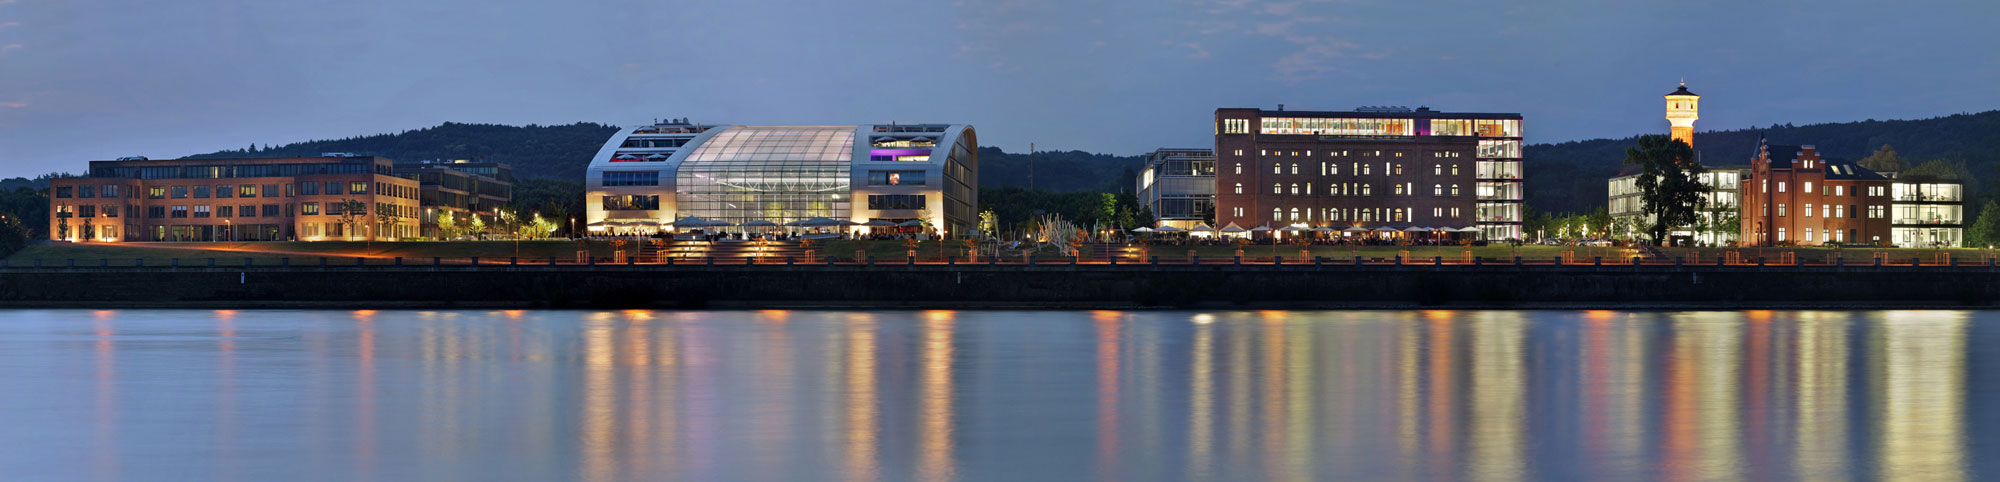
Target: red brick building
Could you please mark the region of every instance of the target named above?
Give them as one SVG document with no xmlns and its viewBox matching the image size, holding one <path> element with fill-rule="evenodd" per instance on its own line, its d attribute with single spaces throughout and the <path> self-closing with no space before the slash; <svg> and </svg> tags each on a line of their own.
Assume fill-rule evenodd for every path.
<svg viewBox="0 0 2000 482">
<path fill-rule="evenodd" d="M 1471 114 L 1389 108 L 1365 109 L 1352 112 L 1312 112 L 1228 108 L 1216 110 L 1216 224 L 1242 227 L 1340 224 L 1370 226 L 1479 227 L 1487 240 L 1519 237 L 1520 189 L 1520 116 L 1516 114 Z"/>
<path fill-rule="evenodd" d="M 1751 168 L 1741 185 L 1742 208 L 1739 238 L 1744 246 L 1849 244 L 1890 245 L 1892 238 L 1890 212 L 1892 179 L 1849 162 L 1823 159 L 1814 146 L 1771 145 L 1760 141 L 1759 149 L 1751 161 Z"/>
<path fill-rule="evenodd" d="M 227 241 L 376 239 L 389 240 L 418 236 L 419 181 L 395 176 L 389 158 L 330 156 L 297 158 L 153 160 L 142 158 L 91 162 L 86 177 L 51 179 L 50 239 L 85 242 L 143 241 Z M 344 223 L 345 201 L 360 203 L 351 225 Z"/>
</svg>

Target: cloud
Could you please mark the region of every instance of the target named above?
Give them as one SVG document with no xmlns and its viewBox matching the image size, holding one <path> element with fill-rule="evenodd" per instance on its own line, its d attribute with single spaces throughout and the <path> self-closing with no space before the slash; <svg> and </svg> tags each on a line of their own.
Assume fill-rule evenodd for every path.
<svg viewBox="0 0 2000 482">
<path fill-rule="evenodd" d="M 7 21 L 9 22 L 0 23 L 0 31 L 8 28 L 20 26 L 20 22 L 16 21 Z"/>
<path fill-rule="evenodd" d="M 1360 49 L 1359 45 L 1344 40 L 1312 36 L 1293 36 L 1285 39 L 1289 42 L 1301 46 L 1301 50 L 1282 56 L 1274 63 L 1273 68 L 1280 78 L 1293 81 L 1306 80 L 1327 72 L 1339 70 L 1335 60 L 1346 56 L 1349 52 Z"/>
<path fill-rule="evenodd" d="M 12 44 L 7 44 L 3 46 L 0 46 L 0 54 L 3 54 L 9 51 L 24 48 L 24 44 L 14 43 Z"/>
<path fill-rule="evenodd" d="M 1203 47 L 1200 42 L 1188 42 L 1181 45 L 1193 51 L 1187 57 L 1195 59 L 1207 59 L 1212 57 L 1211 53 Z"/>
<path fill-rule="evenodd" d="M 0 102 L 0 107 L 11 108 L 18 109 L 27 107 L 31 105 L 28 101 L 16 101 L 14 102 Z"/>
</svg>

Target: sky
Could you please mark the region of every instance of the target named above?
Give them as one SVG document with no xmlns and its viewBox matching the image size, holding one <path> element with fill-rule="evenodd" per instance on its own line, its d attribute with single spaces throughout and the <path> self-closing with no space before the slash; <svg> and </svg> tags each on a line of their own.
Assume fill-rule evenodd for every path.
<svg viewBox="0 0 2000 482">
<path fill-rule="evenodd" d="M 1876 119 L 1916 118 L 2000 109 L 2000 2 L 1980 1 L 1333 1 L 1167 0 L 765 1 L 262 0 L 258 1 L 0 0 L 0 178 L 82 170 L 85 161 L 136 155 L 165 158 L 248 146 L 403 131 L 446 122 L 639 125 L 670 116 L 724 124 L 966 123 L 976 127 L 981 145 L 1135 155 L 1160 147 L 1211 145 L 1213 109 L 1232 106 L 1340 111 L 1375 105 L 1426 106 L 1444 111 L 1522 113 L 1529 142 L 1555 142 L 1666 131 L 1662 97 L 1682 78 L 1703 98 L 1699 130 Z"/>
</svg>

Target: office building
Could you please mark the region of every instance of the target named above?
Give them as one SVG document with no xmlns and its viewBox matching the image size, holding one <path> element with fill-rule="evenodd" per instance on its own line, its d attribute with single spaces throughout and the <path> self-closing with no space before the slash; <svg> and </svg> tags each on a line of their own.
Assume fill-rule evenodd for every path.
<svg viewBox="0 0 2000 482">
<path fill-rule="evenodd" d="M 1256 226 L 1351 224 L 1373 226 L 1478 227 L 1483 240 L 1515 239 L 1521 236 L 1522 117 L 1515 113 L 1447 113 L 1424 108 L 1363 108 L 1352 111 L 1285 111 L 1281 105 L 1278 111 L 1229 107 L 1215 111 L 1216 197 L 1217 223 Z"/>
<path fill-rule="evenodd" d="M 395 164 L 393 173 L 398 176 L 418 180 L 420 184 L 420 202 L 423 207 L 420 217 L 420 236 L 434 238 L 439 236 L 438 219 L 448 212 L 460 226 L 469 222 L 471 216 L 478 216 L 488 225 L 495 225 L 499 209 L 511 204 L 514 179 L 511 167 L 505 163 L 457 161 L 429 161 Z"/>
<path fill-rule="evenodd" d="M 1157 221 L 1153 227 L 1168 226 L 1183 229 L 1190 229 L 1205 222 L 1208 216 L 1214 214 L 1216 175 L 1215 171 L 1216 161 L 1213 150 L 1204 148 L 1161 148 L 1147 156 L 1147 161 L 1137 178 L 1137 198 L 1140 205 L 1150 210 Z"/>
<path fill-rule="evenodd" d="M 1741 203 L 1738 188 L 1749 168 L 1740 166 L 1706 166 L 1704 174 L 1696 176 L 1696 181 L 1708 187 L 1710 191 L 1702 195 L 1703 207 L 1697 211 L 1701 221 L 1695 225 L 1671 227 L 1668 231 L 1669 239 L 1677 243 L 1689 241 L 1709 246 L 1720 246 L 1737 241 L 1738 225 L 1728 222 L 1729 214 L 1737 212 Z M 1640 237 L 1653 222 L 1653 217 L 1645 214 L 1642 194 L 1637 182 L 1639 178 L 1636 165 L 1608 181 L 1608 212 L 1625 231 L 1614 235 L 1630 237 Z M 1694 126 L 1698 116 L 1699 96 L 1689 91 L 1683 81 L 1677 90 L 1663 96 L 1666 102 L 1666 120 L 1670 123 L 1670 137 L 1693 146 Z"/>
<path fill-rule="evenodd" d="M 331 153 L 319 157 L 283 158 L 158 160 L 138 158 L 91 162 L 85 176 L 51 179 L 50 239 L 72 241 L 251 241 L 349 239 L 393 240 L 418 236 L 419 182 L 394 175 L 393 162 L 385 158 Z"/>
<path fill-rule="evenodd" d="M 970 233 L 977 227 L 977 143 L 973 127 L 953 124 L 906 124 L 819 126 L 696 125 L 683 120 L 625 129 L 614 135 L 591 162 L 586 175 L 586 220 L 592 233 L 670 229 L 677 218 L 694 217 L 740 226 L 754 220 L 779 224 L 821 217 L 858 223 L 924 221 L 948 235 Z"/>
</svg>

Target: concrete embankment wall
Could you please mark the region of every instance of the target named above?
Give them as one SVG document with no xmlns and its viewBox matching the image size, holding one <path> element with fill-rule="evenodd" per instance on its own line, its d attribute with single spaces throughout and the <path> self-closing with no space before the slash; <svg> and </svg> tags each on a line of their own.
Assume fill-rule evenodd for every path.
<svg viewBox="0 0 2000 482">
<path fill-rule="evenodd" d="M 1951 308 L 1991 306 L 2000 296 L 2000 269 L 1981 267 L 1362 266 L 1165 266 L 683 266 L 355 267 L 21 268 L 0 270 L 0 307 L 527 307 L 552 308 L 677 307 L 880 307 L 884 308 L 1083 307 L 1493 307 L 1860 307 Z"/>
</svg>

